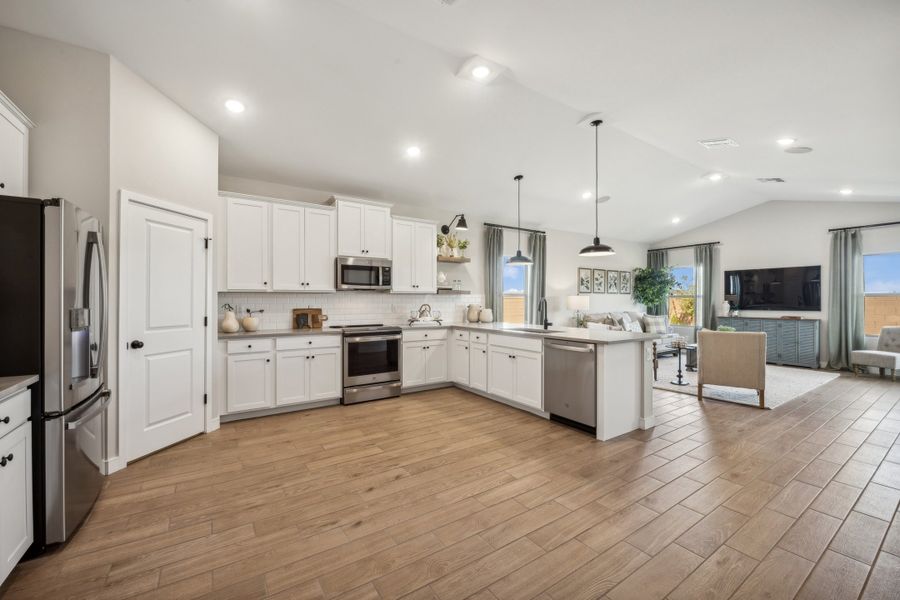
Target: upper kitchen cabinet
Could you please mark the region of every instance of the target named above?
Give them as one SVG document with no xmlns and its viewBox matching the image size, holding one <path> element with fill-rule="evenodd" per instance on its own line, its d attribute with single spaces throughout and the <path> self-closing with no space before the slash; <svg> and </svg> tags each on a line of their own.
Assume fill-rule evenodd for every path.
<svg viewBox="0 0 900 600">
<path fill-rule="evenodd" d="M 272 290 L 277 291 L 335 291 L 334 262 L 336 251 L 336 219 L 335 210 L 327 207 L 316 208 L 274 203 L 272 207 Z"/>
<path fill-rule="evenodd" d="M 436 293 L 436 223 L 404 218 L 394 218 L 392 230 L 392 252 L 393 256 L 392 291 L 402 293 Z"/>
<path fill-rule="evenodd" d="M 237 291 L 268 291 L 329 292 L 335 290 L 334 264 L 337 248 L 337 226 L 336 209 L 326 206 L 291 204 L 255 198 L 228 196 L 226 200 L 227 206 L 226 289 Z"/>
<path fill-rule="evenodd" d="M 0 91 L 0 195 L 19 196 L 28 196 L 28 140 L 29 130 L 34 124 Z"/>
<path fill-rule="evenodd" d="M 270 254 L 269 239 L 269 215 L 271 203 L 262 201 L 240 198 L 227 198 L 227 286 L 229 290 L 244 290 L 265 291 L 270 289 L 269 258 Z"/>
<path fill-rule="evenodd" d="M 335 196 L 331 198 L 331 203 L 337 207 L 338 221 L 338 255 L 345 256 L 391 259 L 391 224 L 390 205 L 363 200 L 344 198 Z"/>
</svg>

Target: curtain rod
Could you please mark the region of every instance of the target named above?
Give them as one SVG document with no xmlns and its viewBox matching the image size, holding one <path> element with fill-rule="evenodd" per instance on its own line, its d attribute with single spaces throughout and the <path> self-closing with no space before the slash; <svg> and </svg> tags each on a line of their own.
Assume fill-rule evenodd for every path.
<svg viewBox="0 0 900 600">
<path fill-rule="evenodd" d="M 537 234 L 546 235 L 545 231 L 519 227 L 503 225 L 491 223 L 482 223 L 486 227 L 493 227 L 505 229 L 515 230 L 523 232 L 535 233 Z"/>
<path fill-rule="evenodd" d="M 900 225 L 900 221 L 895 221 L 891 222 L 886 222 L 866 225 L 854 226 L 846 227 L 834 228 L 828 230 L 829 233 L 837 231 L 841 231 L 853 229 L 862 229 L 875 228 L 889 226 Z"/>
<path fill-rule="evenodd" d="M 647 251 L 655 251 L 670 250 L 696 247 L 710 245 L 718 245 L 722 242 L 716 241 L 714 242 L 700 243 L 694 244 L 690 244 L 670 247 L 656 248 L 651 248 Z"/>
</svg>

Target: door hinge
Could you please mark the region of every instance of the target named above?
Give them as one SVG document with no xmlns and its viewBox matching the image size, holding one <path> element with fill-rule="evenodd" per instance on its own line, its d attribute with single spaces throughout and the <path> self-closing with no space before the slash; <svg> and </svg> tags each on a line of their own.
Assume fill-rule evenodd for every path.
<svg viewBox="0 0 900 600">
<path fill-rule="evenodd" d="M 204 316 L 204 327 L 207 327 L 208 325 L 208 316 Z"/>
<path fill-rule="evenodd" d="M 212 238 L 207 237 L 205 238 L 204 239 L 204 248 L 207 249 L 209 248 L 209 244 L 212 239 Z"/>
<path fill-rule="evenodd" d="M 203 399 L 204 406 L 208 404 L 208 398 L 207 394 L 204 394 Z"/>
</svg>

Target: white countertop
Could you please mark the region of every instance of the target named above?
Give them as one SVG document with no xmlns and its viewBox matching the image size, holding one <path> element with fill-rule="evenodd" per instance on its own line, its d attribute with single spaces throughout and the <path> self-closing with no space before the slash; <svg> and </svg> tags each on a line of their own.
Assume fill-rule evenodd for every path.
<svg viewBox="0 0 900 600">
<path fill-rule="evenodd" d="M 656 339 L 661 336 L 653 334 L 552 326 L 545 332 L 540 330 L 541 326 L 527 326 L 531 331 L 521 331 L 524 326 L 520 324 L 504 323 L 445 323 L 440 325 L 429 323 L 399 326 L 403 330 L 412 330 L 445 328 L 455 328 L 476 331 L 483 331 L 535 338 L 545 338 L 569 341 L 603 344 L 610 344 L 639 342 Z M 218 333 L 218 340 L 315 335 L 342 335 L 341 329 L 281 329 L 259 330 L 255 332 Z"/>
<path fill-rule="evenodd" d="M 39 377 L 36 373 L 31 375 L 9 376 L 0 377 L 0 401 L 4 400 L 9 397 L 25 389 L 29 386 L 39 381 Z"/>
</svg>

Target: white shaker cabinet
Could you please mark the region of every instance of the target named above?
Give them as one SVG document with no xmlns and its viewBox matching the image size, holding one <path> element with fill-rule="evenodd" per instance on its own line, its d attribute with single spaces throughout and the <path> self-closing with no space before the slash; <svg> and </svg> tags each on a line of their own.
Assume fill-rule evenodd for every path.
<svg viewBox="0 0 900 600">
<path fill-rule="evenodd" d="M 391 259 L 391 218 L 389 205 L 358 200 L 333 197 L 330 201 L 337 207 L 338 233 L 338 255 L 345 256 Z"/>
<path fill-rule="evenodd" d="M 30 412 L 30 391 L 26 390 L 0 402 L 0 456 L 0 585 L 4 581 L 33 542 L 32 471 L 32 424 L 27 419 Z"/>
<path fill-rule="evenodd" d="M 470 352 L 469 341 L 464 339 L 454 339 L 451 341 L 450 356 L 450 380 L 461 385 L 470 386 Z"/>
<path fill-rule="evenodd" d="M 28 142 L 29 130 L 34 124 L 0 91 L 0 195 L 19 196 L 28 196 Z"/>
<path fill-rule="evenodd" d="M 340 398 L 342 394 L 342 355 L 340 346 L 332 348 L 322 348 L 311 351 L 310 370 L 308 378 L 309 382 L 308 398 L 313 402 Z"/>
<path fill-rule="evenodd" d="M 270 351 L 255 352 L 249 351 L 241 354 L 229 354 L 227 361 L 227 383 L 226 406 L 228 413 L 239 412 L 269 408 L 275 405 L 275 374 L 274 353 Z"/>
<path fill-rule="evenodd" d="M 392 291 L 396 293 L 436 293 L 436 223 L 410 219 L 394 218 L 392 229 Z"/>
<path fill-rule="evenodd" d="M 238 198 L 227 198 L 227 233 L 226 267 L 227 289 L 232 290 L 265 291 L 270 289 L 269 260 L 270 254 L 269 233 L 270 211 L 271 203 L 257 200 Z"/>
<path fill-rule="evenodd" d="M 489 339 L 488 356 L 488 393 L 539 410 L 543 409 L 542 394 L 542 341 L 537 339 L 514 338 L 510 336 L 491 335 Z"/>
<path fill-rule="evenodd" d="M 277 291 L 335 291 L 334 268 L 334 259 L 336 255 L 336 219 L 334 210 L 273 203 L 271 207 L 272 257 L 272 290 Z"/>
<path fill-rule="evenodd" d="M 436 341 L 434 342 L 429 342 L 426 348 L 426 384 L 436 384 L 448 381 L 448 347 L 446 341 Z"/>
<path fill-rule="evenodd" d="M 515 367 L 513 360 L 512 351 L 505 348 L 497 348 L 491 347 L 488 352 L 488 392 L 497 396 L 508 399 L 513 399 L 515 392 Z"/>
<path fill-rule="evenodd" d="M 487 348 L 486 344 L 480 343 L 471 343 L 469 349 L 469 387 L 481 391 L 487 391 L 488 373 L 488 363 Z"/>
<path fill-rule="evenodd" d="M 310 353 L 306 350 L 277 351 L 276 362 L 276 405 L 281 406 L 309 402 L 309 371 Z"/>
<path fill-rule="evenodd" d="M 514 353 L 515 373 L 515 392 L 513 398 L 516 402 L 538 409 L 542 409 L 542 354 L 538 352 L 533 352 L 518 350 Z"/>
<path fill-rule="evenodd" d="M 304 259 L 306 291 L 335 291 L 335 260 L 337 253 L 337 218 L 336 211 L 332 209 L 307 208 L 305 210 L 304 251 Z"/>
<path fill-rule="evenodd" d="M 442 339 L 402 342 L 402 386 L 406 388 L 443 383 L 447 381 L 448 362 L 447 341 Z"/>
</svg>

